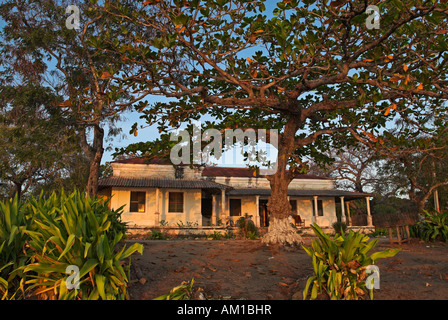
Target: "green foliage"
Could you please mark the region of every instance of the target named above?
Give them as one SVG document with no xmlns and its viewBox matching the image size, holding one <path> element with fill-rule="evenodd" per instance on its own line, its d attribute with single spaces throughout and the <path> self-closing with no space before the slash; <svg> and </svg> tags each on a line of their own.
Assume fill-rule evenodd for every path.
<svg viewBox="0 0 448 320">
<path fill-rule="evenodd" d="M 211 233 L 208 237 L 214 240 L 221 240 L 224 236 L 223 237 L 222 233 L 215 231 L 214 231 L 212 235 Z"/>
<path fill-rule="evenodd" d="M 376 239 L 369 241 L 369 237 L 358 232 L 351 231 L 346 235 L 342 235 L 336 234 L 332 240 L 319 226 L 312 224 L 311 226 L 318 239 L 313 241 L 311 247 L 302 246 L 306 252 L 312 259 L 314 274 L 307 280 L 305 288 L 303 292 L 303 297 L 305 300 L 311 288 L 311 293 L 310 298 L 315 299 L 318 295 L 323 293 L 328 295 L 332 299 L 338 300 L 343 299 L 358 299 L 368 293 L 373 300 L 373 290 L 366 289 L 366 280 L 367 276 L 366 271 L 367 266 L 372 265 L 380 258 L 391 257 L 397 254 L 400 249 L 391 249 L 374 253 L 369 256 L 367 255 L 375 246 L 378 240 Z"/>
<path fill-rule="evenodd" d="M 0 292 L 4 298 L 15 298 L 18 292 L 34 295 L 41 299 L 127 299 L 127 277 L 124 264 L 134 252 L 142 252 L 143 248 L 141 244 L 134 244 L 128 248 L 120 242 L 124 234 L 125 224 L 120 221 L 121 210 L 108 210 L 108 201 L 98 198 L 86 198 L 84 194 L 77 191 L 67 195 L 62 191 L 58 194 L 54 192 L 47 199 L 42 195 L 37 198 L 31 198 L 27 203 L 19 204 L 17 198 L 0 203 L 0 257 L 2 265 L 0 272 Z M 79 287 L 71 288 L 67 286 L 77 274 L 79 278 Z M 70 270 L 78 271 L 72 278 Z M 8 294 L 8 288 L 12 294 Z"/>
<path fill-rule="evenodd" d="M 247 214 L 244 214 L 246 215 L 241 217 L 237 220 L 236 225 L 238 228 L 240 236 L 250 239 L 255 239 L 258 235 L 258 230 L 253 221 L 249 218 Z"/>
<path fill-rule="evenodd" d="M 180 285 L 172 289 L 171 290 L 169 294 L 166 294 L 158 297 L 153 300 L 191 300 L 192 296 L 192 289 L 194 282 L 194 278 L 193 278 L 190 283 L 184 282 Z"/>
<path fill-rule="evenodd" d="M 431 241 L 440 240 L 448 243 L 448 211 L 441 213 L 436 212 L 434 213 L 424 210 L 424 220 L 419 222 L 414 229 L 414 232 L 418 233 L 419 237 L 425 241 Z"/>
<path fill-rule="evenodd" d="M 148 233 L 147 239 L 150 240 L 164 240 L 168 239 L 168 237 L 165 233 L 158 230 L 152 230 L 152 231 Z"/>
<path fill-rule="evenodd" d="M 23 275 L 18 268 L 23 266 L 29 260 L 24 249 L 26 241 L 28 238 L 24 231 L 30 228 L 30 219 L 27 219 L 24 207 L 18 200 L 17 194 L 14 198 L 0 203 L 0 296 L 4 299 L 13 299 L 19 284 L 20 279 Z"/>
<path fill-rule="evenodd" d="M 341 234 L 345 234 L 346 230 L 347 230 L 347 226 L 345 222 L 337 221 L 333 223 L 332 226 L 335 232 L 336 233 Z"/>
</svg>

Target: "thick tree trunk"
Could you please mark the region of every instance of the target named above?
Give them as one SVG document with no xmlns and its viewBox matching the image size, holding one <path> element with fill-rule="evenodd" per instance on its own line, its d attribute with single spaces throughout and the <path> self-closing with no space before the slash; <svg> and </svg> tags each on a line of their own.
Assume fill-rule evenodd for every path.
<svg viewBox="0 0 448 320">
<path fill-rule="evenodd" d="M 89 175 L 87 183 L 86 192 L 89 197 L 93 197 L 97 194 L 98 190 L 98 186 L 99 174 L 102 156 L 103 152 L 102 148 L 96 152 L 94 157 L 90 161 Z"/>
<path fill-rule="evenodd" d="M 298 245 L 304 242 L 301 237 L 291 225 L 289 219 L 291 212 L 291 206 L 287 197 L 287 191 L 289 184 L 292 180 L 293 176 L 286 168 L 290 156 L 295 148 L 295 134 L 297 130 L 298 119 L 292 117 L 285 126 L 285 130 L 280 136 L 278 147 L 277 164 L 277 172 L 273 175 L 266 177 L 270 181 L 271 193 L 267 205 L 270 213 L 269 228 L 262 240 L 264 243 L 288 245 Z"/>
<path fill-rule="evenodd" d="M 98 188 L 98 184 L 100 168 L 102 158 L 104 151 L 103 145 L 104 131 L 99 125 L 94 125 L 94 133 L 92 146 L 87 144 L 87 140 L 85 134 L 85 128 L 81 134 L 81 145 L 86 153 L 88 154 L 90 164 L 89 165 L 89 176 L 87 182 L 86 193 L 89 197 L 93 197 L 97 194 Z"/>
</svg>

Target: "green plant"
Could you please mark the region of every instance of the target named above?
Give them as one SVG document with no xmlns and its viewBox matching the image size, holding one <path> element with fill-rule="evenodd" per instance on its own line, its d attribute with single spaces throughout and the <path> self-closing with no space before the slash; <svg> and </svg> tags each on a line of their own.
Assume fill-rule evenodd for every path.
<svg viewBox="0 0 448 320">
<path fill-rule="evenodd" d="M 233 239 L 235 238 L 235 234 L 230 230 L 229 230 L 222 236 L 226 239 Z"/>
<path fill-rule="evenodd" d="M 255 240 L 259 239 L 258 234 L 256 231 L 249 231 L 247 235 L 247 238 L 251 240 Z"/>
<path fill-rule="evenodd" d="M 214 231 L 212 235 L 211 233 L 208 237 L 209 237 L 214 240 L 219 240 L 223 238 L 223 236 L 220 232 Z"/>
<path fill-rule="evenodd" d="M 20 294 L 19 287 L 24 284 L 22 280 L 24 276 L 21 271 L 20 267 L 23 267 L 29 260 L 26 251 L 25 244 L 28 238 L 25 230 L 30 230 L 32 221 L 30 216 L 27 218 L 24 206 L 18 200 L 17 194 L 13 199 L 6 200 L 0 203 L 0 292 L 2 299 L 14 299 L 17 292 Z"/>
<path fill-rule="evenodd" d="M 346 230 L 347 230 L 347 226 L 345 222 L 337 221 L 333 223 L 332 226 L 335 232 L 336 233 L 341 234 L 345 234 Z"/>
<path fill-rule="evenodd" d="M 440 240 L 448 242 L 448 211 L 443 213 L 437 213 L 439 212 L 431 213 L 427 211 L 424 211 L 424 220 L 418 223 L 418 232 L 422 240 L 427 241 L 431 241 Z"/>
<path fill-rule="evenodd" d="M 164 227 L 169 225 L 168 221 L 165 220 L 161 220 L 159 223 L 161 227 Z"/>
<path fill-rule="evenodd" d="M 311 293 L 310 298 L 314 299 L 320 294 L 326 294 L 332 299 L 357 299 L 369 292 L 370 299 L 373 299 L 373 289 L 369 290 L 366 287 L 366 280 L 367 276 L 366 271 L 367 266 L 375 264 L 378 259 L 386 257 L 391 257 L 397 254 L 400 249 L 391 249 L 374 253 L 369 256 L 367 255 L 375 246 L 378 240 L 376 239 L 369 241 L 369 237 L 359 232 L 350 231 L 347 235 L 343 235 L 336 234 L 333 239 L 322 231 L 320 227 L 315 224 L 310 225 L 318 238 L 312 242 L 311 247 L 302 246 L 306 252 L 312 259 L 313 268 L 314 274 L 307 280 L 305 288 L 303 292 L 303 298 L 306 299 L 311 286 Z"/>
<path fill-rule="evenodd" d="M 172 289 L 171 290 L 169 294 L 166 294 L 158 297 L 153 300 L 191 300 L 192 296 L 192 289 L 194 282 L 194 278 L 193 278 L 190 283 L 184 282 L 180 285 Z"/>
<path fill-rule="evenodd" d="M 236 222 L 236 226 L 238 227 L 239 233 L 242 237 L 247 238 L 248 238 L 250 233 L 253 234 L 250 236 L 255 237 L 253 236 L 258 236 L 258 230 L 253 221 L 249 218 L 247 213 L 246 212 L 245 216 L 240 217 Z"/>
<path fill-rule="evenodd" d="M 150 240 L 164 240 L 168 239 L 168 237 L 165 233 L 158 230 L 152 230 L 152 231 L 148 233 L 147 239 Z"/>
<path fill-rule="evenodd" d="M 24 230 L 30 239 L 28 244 L 31 254 L 31 263 L 22 268 L 27 276 L 27 290 L 40 299 L 127 299 L 127 276 L 123 265 L 133 252 L 142 252 L 143 246 L 137 243 L 127 248 L 119 243 L 123 236 L 122 227 L 118 220 L 111 221 L 119 216 L 121 212 L 114 212 L 108 209 L 106 204 L 99 198 L 88 198 L 84 195 L 76 191 L 67 196 L 62 192 L 58 194 L 54 193 L 48 198 L 31 199 L 27 208 L 32 212 L 36 230 Z M 74 269 L 79 279 L 79 287 L 69 288 L 70 278 L 69 270 Z"/>
</svg>

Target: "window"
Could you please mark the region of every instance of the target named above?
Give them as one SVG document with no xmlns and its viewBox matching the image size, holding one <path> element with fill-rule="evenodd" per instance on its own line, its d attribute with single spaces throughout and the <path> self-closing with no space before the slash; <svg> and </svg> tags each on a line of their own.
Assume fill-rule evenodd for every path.
<svg viewBox="0 0 448 320">
<path fill-rule="evenodd" d="M 171 212 L 183 212 L 184 200 L 184 194 L 181 192 L 169 192 L 169 202 L 168 211 Z"/>
<path fill-rule="evenodd" d="M 241 199 L 230 199 L 229 202 L 230 209 L 229 207 L 230 212 L 230 216 L 241 216 Z"/>
<path fill-rule="evenodd" d="M 317 204 L 318 212 L 317 216 L 323 216 L 323 204 L 322 200 L 317 200 Z M 313 215 L 316 216 L 315 208 L 314 204 L 314 200 L 313 202 Z"/>
<path fill-rule="evenodd" d="M 144 192 L 137 192 L 131 191 L 130 204 L 130 212 L 145 212 L 145 201 L 146 193 Z"/>
<path fill-rule="evenodd" d="M 297 214 L 297 200 L 292 200 L 288 201 L 290 202 L 292 214 L 295 215 Z"/>
</svg>

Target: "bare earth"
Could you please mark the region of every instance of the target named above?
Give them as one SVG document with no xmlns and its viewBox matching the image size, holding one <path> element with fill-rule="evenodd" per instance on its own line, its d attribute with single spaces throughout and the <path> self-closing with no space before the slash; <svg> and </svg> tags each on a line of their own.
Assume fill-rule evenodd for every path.
<svg viewBox="0 0 448 320">
<path fill-rule="evenodd" d="M 262 300 L 278 299 L 282 300 L 301 299 L 306 280 L 312 273 L 311 259 L 302 248 L 286 249 L 268 246 L 257 240 L 148 240 L 139 242 L 144 244 L 144 255 L 137 254 L 132 256 L 131 282 L 129 286 L 130 298 L 134 300 L 149 300 L 168 293 L 173 288 L 185 281 L 195 280 L 194 289 L 200 289 L 207 298 Z M 380 289 L 375 291 L 374 300 L 431 300 L 448 299 L 448 245 L 444 243 L 425 243 L 415 240 L 410 243 L 392 246 L 386 239 L 381 239 L 374 250 L 382 250 L 393 247 L 402 247 L 401 251 L 394 257 L 379 260 L 377 264 L 380 270 Z M 311 243 L 311 238 L 304 241 L 307 246 Z"/>
</svg>

